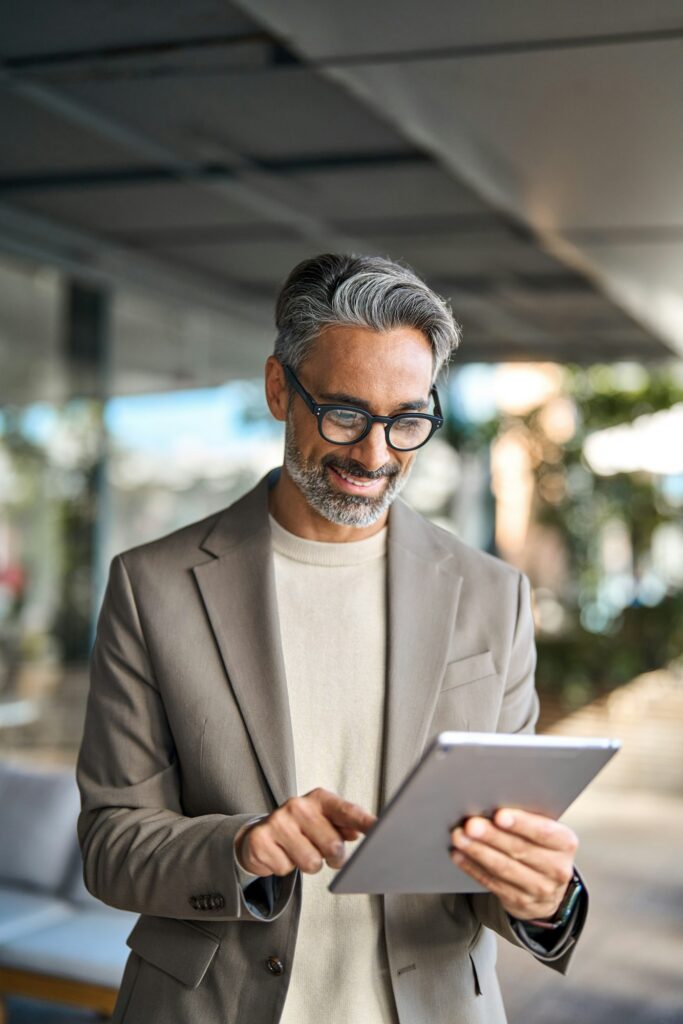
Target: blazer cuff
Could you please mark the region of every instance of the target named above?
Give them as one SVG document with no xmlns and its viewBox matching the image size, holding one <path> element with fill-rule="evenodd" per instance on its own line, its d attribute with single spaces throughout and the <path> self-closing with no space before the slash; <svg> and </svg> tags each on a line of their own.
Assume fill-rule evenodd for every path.
<svg viewBox="0 0 683 1024">
<path fill-rule="evenodd" d="M 242 866 L 237 855 L 237 847 L 242 837 L 247 830 L 258 822 L 265 819 L 268 815 L 259 815 L 250 819 L 240 827 L 233 841 L 233 859 L 237 876 L 238 882 L 243 889 L 257 879 L 263 877 L 248 871 Z"/>
<path fill-rule="evenodd" d="M 489 892 L 485 893 L 468 894 L 467 898 L 476 918 L 483 924 L 496 932 L 502 937 L 529 952 L 538 960 L 559 973 L 566 974 L 585 923 L 589 903 L 588 892 L 584 880 L 577 871 L 584 888 L 570 919 L 559 935 L 552 933 L 553 946 L 550 950 L 527 932 L 522 923 L 507 913 L 498 899 Z"/>
<path fill-rule="evenodd" d="M 240 829 L 233 841 L 233 863 L 243 905 L 254 919 L 265 921 L 271 921 L 279 917 L 287 905 L 292 894 L 298 869 L 281 878 L 275 875 L 267 876 L 259 876 L 248 871 L 241 865 L 237 856 L 237 844 L 244 832 L 251 826 L 264 819 L 268 815 L 259 815 L 247 821 Z"/>
<path fill-rule="evenodd" d="M 562 927 L 552 931 L 548 931 L 530 926 L 524 921 L 508 915 L 512 927 L 517 937 L 539 960 L 553 960 L 563 955 L 569 947 L 570 941 L 576 934 L 583 892 L 577 902 L 567 923 Z"/>
</svg>

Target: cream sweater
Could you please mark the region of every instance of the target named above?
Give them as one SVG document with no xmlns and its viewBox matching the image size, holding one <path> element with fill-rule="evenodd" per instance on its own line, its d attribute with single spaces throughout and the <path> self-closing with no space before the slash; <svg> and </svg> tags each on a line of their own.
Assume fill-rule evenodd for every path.
<svg viewBox="0 0 683 1024">
<path fill-rule="evenodd" d="M 385 683 L 386 633 L 386 529 L 365 540 L 343 544 L 308 541 L 286 531 L 271 517 L 277 598 L 294 742 L 298 793 L 303 794 L 320 785 L 376 813 L 378 809 Z M 325 865 L 317 875 L 302 875 L 303 901 L 292 976 L 280 1024 L 394 1024 L 397 1020 L 386 959 L 380 897 L 363 895 L 332 896 L 327 887 L 335 872 Z M 348 854 L 357 845 L 347 842 Z"/>
</svg>

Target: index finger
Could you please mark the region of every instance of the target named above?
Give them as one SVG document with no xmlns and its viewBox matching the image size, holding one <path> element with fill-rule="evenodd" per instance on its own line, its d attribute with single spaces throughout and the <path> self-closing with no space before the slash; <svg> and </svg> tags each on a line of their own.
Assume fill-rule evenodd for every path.
<svg viewBox="0 0 683 1024">
<path fill-rule="evenodd" d="M 331 792 L 322 790 L 318 795 L 323 813 L 335 826 L 353 829 L 365 833 L 375 824 L 376 816 L 366 811 L 358 805 L 346 800 Z"/>
<path fill-rule="evenodd" d="M 494 824 L 499 828 L 527 839 L 545 848 L 563 852 L 572 853 L 576 851 L 578 843 L 575 833 L 567 826 L 558 822 L 551 818 L 514 808 L 500 808 L 493 817 Z"/>
</svg>

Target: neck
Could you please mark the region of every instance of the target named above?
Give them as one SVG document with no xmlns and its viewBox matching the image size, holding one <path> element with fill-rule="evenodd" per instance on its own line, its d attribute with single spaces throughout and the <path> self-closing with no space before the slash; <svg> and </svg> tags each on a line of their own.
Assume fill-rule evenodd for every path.
<svg viewBox="0 0 683 1024">
<path fill-rule="evenodd" d="M 387 511 L 374 523 L 366 527 L 359 527 L 335 524 L 326 519 L 310 506 L 283 466 L 278 480 L 271 490 L 269 496 L 269 511 L 280 525 L 289 532 L 305 539 L 330 543 L 348 543 L 362 540 L 377 534 L 386 524 L 388 515 Z"/>
</svg>

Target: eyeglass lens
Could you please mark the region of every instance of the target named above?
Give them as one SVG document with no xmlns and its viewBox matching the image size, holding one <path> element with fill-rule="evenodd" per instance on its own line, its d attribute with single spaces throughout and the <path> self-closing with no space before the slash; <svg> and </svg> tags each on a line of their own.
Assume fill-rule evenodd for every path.
<svg viewBox="0 0 683 1024">
<path fill-rule="evenodd" d="M 321 428 L 324 438 L 333 443 L 351 443 L 361 437 L 367 428 L 368 422 L 367 417 L 360 411 L 339 408 L 327 411 L 322 418 Z M 424 443 L 432 429 L 431 420 L 407 415 L 396 419 L 389 430 L 389 442 L 398 449 L 409 450 Z"/>
</svg>

